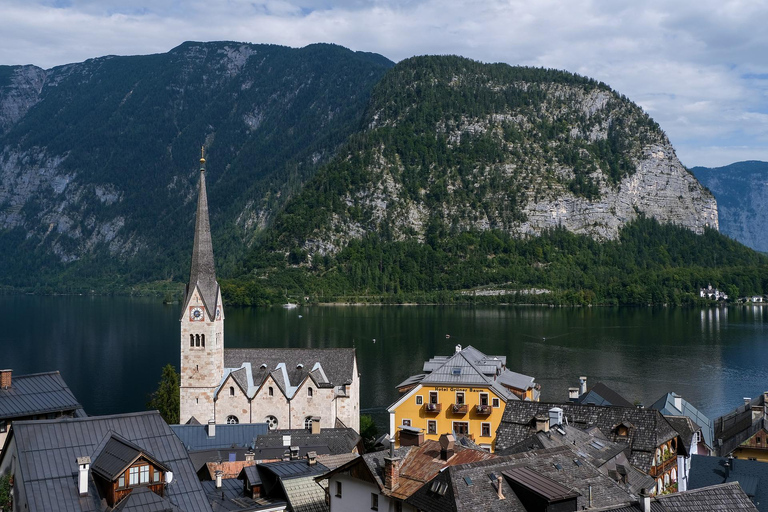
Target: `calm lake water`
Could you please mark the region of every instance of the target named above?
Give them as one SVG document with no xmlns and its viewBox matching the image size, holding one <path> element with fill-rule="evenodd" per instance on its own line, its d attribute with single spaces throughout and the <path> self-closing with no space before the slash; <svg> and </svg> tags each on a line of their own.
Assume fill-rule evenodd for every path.
<svg viewBox="0 0 768 512">
<path fill-rule="evenodd" d="M 361 376 L 361 409 L 373 414 L 380 426 L 387 425 L 384 409 L 398 397 L 394 386 L 421 368 L 423 361 L 436 354 L 450 355 L 456 344 L 471 345 L 490 355 L 506 355 L 509 368 L 535 377 L 542 387 L 542 400 L 565 401 L 568 387 L 578 385 L 578 376 L 587 375 L 589 384 L 604 382 L 630 400 L 649 405 L 667 391 L 675 391 L 713 418 L 737 406 L 743 398 L 768 390 L 768 307 L 692 308 L 551 308 L 547 307 L 315 306 L 288 310 L 281 308 L 228 308 L 224 339 L 227 347 L 356 347 Z M 59 370 L 89 414 L 109 414 L 142 410 L 150 392 L 155 389 L 165 363 L 179 364 L 179 305 L 162 305 L 158 299 L 131 298 L 0 296 L 0 304 L 7 320 L 0 334 L 0 366 L 20 374 Z"/>
</svg>

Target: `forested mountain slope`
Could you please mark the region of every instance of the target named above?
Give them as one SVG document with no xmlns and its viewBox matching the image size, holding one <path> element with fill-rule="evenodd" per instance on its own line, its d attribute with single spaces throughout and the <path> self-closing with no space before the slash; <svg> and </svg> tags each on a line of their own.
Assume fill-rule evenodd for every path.
<svg viewBox="0 0 768 512">
<path fill-rule="evenodd" d="M 0 66 L 0 284 L 17 286 L 96 287 L 158 279 L 183 280 L 188 270 L 200 146 L 207 146 L 209 192 L 218 264 L 224 269 L 238 259 L 286 201 L 357 129 L 371 89 L 393 63 L 378 55 L 353 52 L 335 45 L 313 45 L 299 49 L 268 45 L 222 42 L 214 43 L 186 43 L 165 54 L 128 57 L 104 57 L 46 70 L 30 66 Z"/>
</svg>

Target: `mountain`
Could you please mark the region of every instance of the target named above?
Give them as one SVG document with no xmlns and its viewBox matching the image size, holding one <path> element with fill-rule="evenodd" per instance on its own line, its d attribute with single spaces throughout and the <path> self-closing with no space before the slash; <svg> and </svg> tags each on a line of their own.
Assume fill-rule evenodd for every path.
<svg viewBox="0 0 768 512">
<path fill-rule="evenodd" d="M 697 179 L 711 191 L 717 199 L 720 231 L 724 234 L 758 251 L 768 252 L 768 228 L 762 221 L 768 217 L 768 162 L 754 161 L 743 161 L 716 168 L 695 167 L 691 169 Z"/>
<path fill-rule="evenodd" d="M 556 226 L 600 240 L 617 239 L 622 226 L 641 215 L 688 228 L 700 234 L 706 226 L 717 228 L 717 205 L 711 194 L 680 164 L 665 134 L 640 108 L 605 85 L 567 72 L 480 63 L 458 57 L 417 57 L 399 63 L 375 86 L 364 120 L 365 131 L 354 136 L 349 144 L 288 206 L 276 227 L 281 247 L 319 255 L 338 253 L 353 238 L 359 239 L 370 233 L 380 233 L 389 240 L 400 241 L 413 237 L 423 242 L 431 230 L 444 229 L 450 232 L 495 229 L 514 235 L 537 235 Z"/>
<path fill-rule="evenodd" d="M 44 285 L 70 287 L 106 286 L 158 279 L 183 280 L 187 271 L 193 229 L 199 148 L 205 145 L 212 221 L 219 265 L 225 268 L 236 261 L 281 208 L 358 127 L 372 88 L 393 64 L 382 56 L 352 51 L 333 45 L 311 45 L 301 49 L 227 42 L 205 43 L 187 42 L 165 54 L 125 57 L 108 56 L 46 70 L 31 66 L 0 66 L 0 284 L 17 286 Z"/>
</svg>

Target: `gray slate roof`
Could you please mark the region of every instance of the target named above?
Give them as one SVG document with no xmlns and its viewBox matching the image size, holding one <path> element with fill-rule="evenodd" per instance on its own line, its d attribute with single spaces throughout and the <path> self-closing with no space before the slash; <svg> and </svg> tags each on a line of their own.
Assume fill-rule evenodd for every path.
<svg viewBox="0 0 768 512">
<path fill-rule="evenodd" d="M 255 511 L 267 509 L 282 505 L 288 505 L 285 501 L 259 497 L 252 499 L 243 492 L 243 481 L 236 479 L 223 479 L 221 488 L 217 490 L 215 481 L 209 481 L 201 482 L 211 505 L 213 512 L 224 512 Z M 256 470 L 256 466 L 250 466 L 244 469 L 250 469 Z"/>
<path fill-rule="evenodd" d="M 148 453 L 152 454 L 173 472 L 174 480 L 168 487 L 165 501 L 168 509 L 175 506 L 184 511 L 210 511 L 210 506 L 184 448 L 157 411 L 73 419 L 15 422 L 11 434 L 16 447 L 17 465 L 16 485 L 23 485 L 31 511 L 46 511 L 55 510 L 64 512 L 103 511 L 96 485 L 91 477 L 88 498 L 79 498 L 76 479 L 72 477 L 78 470 L 76 457 L 89 456 L 94 458 L 105 439 L 116 433 Z"/>
<path fill-rule="evenodd" d="M 273 375 L 281 391 L 288 397 L 292 397 L 292 387 L 298 386 L 308 375 L 316 387 L 331 387 L 351 384 L 354 376 L 355 348 L 303 349 L 253 348 L 249 349 L 224 349 L 224 364 L 226 368 L 239 368 L 249 362 L 253 381 L 249 392 L 252 396 L 262 384 L 269 374 Z M 281 362 L 285 367 L 285 374 L 288 379 L 286 383 L 282 369 L 277 370 Z M 317 362 L 321 365 L 323 372 L 314 371 Z M 323 373 L 328 380 L 320 378 Z"/>
<path fill-rule="evenodd" d="M 198 202 L 196 214 L 195 229 L 190 276 L 187 287 L 184 303 L 181 314 L 182 319 L 187 313 L 187 306 L 195 287 L 199 288 L 209 320 L 214 320 L 218 297 L 219 285 L 216 278 L 210 226 L 204 168 L 201 168 L 198 190 Z"/>
<path fill-rule="evenodd" d="M 74 412 L 82 407 L 66 384 L 58 371 L 26 375 L 12 376 L 11 386 L 7 389 L 0 389 L 0 419 L 22 418 L 27 416 L 57 412 Z"/>
<path fill-rule="evenodd" d="M 352 453 L 361 441 L 360 435 L 351 428 L 324 428 L 317 434 L 313 434 L 305 429 L 280 430 L 266 433 L 259 435 L 254 444 L 255 449 L 260 450 L 271 448 L 287 449 L 283 444 L 283 436 L 291 435 L 290 446 L 306 447 L 327 446 L 329 450 L 325 453 L 335 455 Z"/>
<path fill-rule="evenodd" d="M 252 448 L 257 437 L 261 435 L 268 434 L 269 430 L 266 423 L 244 423 L 240 424 L 216 424 L 214 437 L 208 436 L 208 425 L 195 424 L 169 426 L 179 438 L 188 451 L 223 449 L 234 447 L 239 448 Z"/>
<path fill-rule="evenodd" d="M 598 382 L 584 394 L 577 399 L 575 403 L 584 404 L 590 404 L 606 406 L 611 406 L 634 407 L 634 405 L 602 382 Z"/>
<path fill-rule="evenodd" d="M 684 399 L 680 398 L 681 404 L 681 409 L 675 408 L 675 393 L 670 392 L 659 398 L 650 408 L 659 410 L 664 416 L 688 416 L 694 423 L 702 428 L 702 437 L 707 446 L 714 449 L 713 438 L 714 434 L 713 423 L 711 419 L 705 415 Z"/>
<path fill-rule="evenodd" d="M 694 448 L 691 445 L 692 437 L 695 432 L 701 431 L 701 427 L 693 423 L 689 417 L 685 416 L 675 416 L 665 415 L 665 417 L 672 427 L 679 433 L 682 444 L 686 454 L 690 454 Z"/>
<path fill-rule="evenodd" d="M 590 426 L 596 426 L 608 440 L 629 444 L 630 451 L 628 456 L 630 463 L 647 473 L 651 467 L 656 448 L 665 442 L 679 435 L 665 418 L 656 410 L 631 407 L 602 406 L 567 403 L 562 404 L 540 402 L 514 401 L 507 403 L 497 433 L 496 449 L 500 451 L 513 446 L 531 435 L 535 429 L 534 415 L 547 414 L 552 407 L 560 407 L 568 424 L 584 429 Z M 631 425 L 629 438 L 618 437 L 615 427 L 621 423 Z"/>
<path fill-rule="evenodd" d="M 565 446 L 555 448 L 499 457 L 485 461 L 449 467 L 442 471 L 432 481 L 427 483 L 405 502 L 425 512 L 500 511 L 527 512 L 516 496 L 506 477 L 502 481 L 502 489 L 505 499 L 500 501 L 497 496 L 496 482 L 491 475 L 503 475 L 503 472 L 511 468 L 524 467 L 569 489 L 577 491 L 580 495 L 577 499 L 578 510 L 588 504 L 588 487 L 592 486 L 593 505 L 597 507 L 630 501 L 630 495 L 586 460 L 580 460 L 580 465 L 574 462 L 573 452 Z M 432 490 L 434 481 L 448 483 L 444 496 Z"/>
<path fill-rule="evenodd" d="M 747 404 L 742 404 L 732 411 L 716 419 L 713 423 L 714 436 L 713 441 L 716 445 L 711 447 L 720 455 L 726 456 L 731 453 L 743 442 L 751 437 L 762 428 L 768 429 L 768 421 L 763 417 L 753 419 L 752 408 L 762 408 L 764 414 L 768 408 L 768 402 L 764 393 L 753 399 Z"/>
<path fill-rule="evenodd" d="M 730 461 L 731 467 L 725 466 L 729 459 L 722 457 L 713 457 L 697 455 L 692 455 L 689 476 L 689 489 L 696 489 L 731 482 L 739 482 L 744 490 L 757 504 L 758 509 L 762 511 L 768 511 L 768 463 L 741 459 L 734 459 Z"/>
<path fill-rule="evenodd" d="M 747 511 L 754 512 L 758 510 L 737 483 L 729 483 L 655 497 L 651 503 L 651 512 L 711 512 L 734 511 Z M 641 512 L 642 508 L 638 502 L 614 507 L 600 508 L 594 512 Z"/>
</svg>

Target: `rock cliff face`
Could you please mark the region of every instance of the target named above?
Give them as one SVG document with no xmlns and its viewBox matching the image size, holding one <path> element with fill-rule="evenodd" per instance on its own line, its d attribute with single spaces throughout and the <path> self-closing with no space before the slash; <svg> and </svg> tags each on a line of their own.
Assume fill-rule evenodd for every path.
<svg viewBox="0 0 768 512">
<path fill-rule="evenodd" d="M 130 281 L 184 276 L 189 255 L 198 161 L 201 144 L 206 147 L 213 220 L 219 240 L 230 248 L 224 260 L 235 261 L 284 203 L 337 149 L 356 128 L 372 87 L 392 64 L 381 56 L 354 52 L 332 45 L 312 45 L 302 49 L 225 42 L 221 43 L 186 43 L 165 54 L 129 57 L 104 57 L 46 70 L 31 66 L 0 66 L 0 283 L 25 284 L 42 280 L 57 281 L 62 274 L 87 275 L 97 281 L 119 272 Z M 44 278 L 37 273 L 42 266 L 50 273 Z"/>
<path fill-rule="evenodd" d="M 422 241 L 439 224 L 448 232 L 497 229 L 520 236 L 534 236 L 557 226 L 601 240 L 616 239 L 622 226 L 641 215 L 701 232 L 707 227 L 718 229 L 717 205 L 714 197 L 682 166 L 663 131 L 635 105 L 600 83 L 561 72 L 481 64 L 454 57 L 415 58 L 397 65 L 374 90 L 364 134 L 309 186 L 301 203 L 319 206 L 308 227 L 292 240 L 282 234 L 285 248 L 297 245 L 310 254 L 335 254 L 352 239 L 378 232 L 396 242 L 413 236 Z M 323 195 L 328 189 L 340 192 L 341 201 Z M 289 206 L 287 212 L 295 227 L 295 210 Z"/>
<path fill-rule="evenodd" d="M 768 228 L 764 220 L 768 217 L 768 162 L 752 161 L 745 161 L 718 168 L 694 167 L 691 172 L 714 194 L 718 202 L 718 211 L 720 228 L 722 233 L 758 251 L 768 252 Z"/>
</svg>

